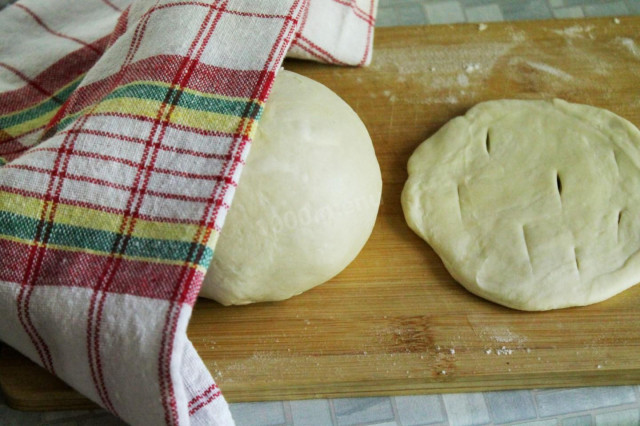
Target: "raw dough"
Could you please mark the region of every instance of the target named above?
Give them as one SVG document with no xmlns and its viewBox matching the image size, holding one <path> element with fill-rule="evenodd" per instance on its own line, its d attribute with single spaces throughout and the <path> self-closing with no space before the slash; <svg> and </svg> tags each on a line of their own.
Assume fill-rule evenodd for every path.
<svg viewBox="0 0 640 426">
<path fill-rule="evenodd" d="M 369 237 L 375 222 L 380 201 L 382 181 L 380 171 L 371 140 L 364 125 L 355 112 L 333 92 L 319 83 L 291 72 L 280 70 L 261 119 L 231 207 L 217 245 L 212 263 L 205 277 L 200 295 L 214 299 L 225 305 L 282 300 L 303 292 L 330 279 L 341 271 L 355 258 Z"/>
<path fill-rule="evenodd" d="M 467 289 L 482 297 L 513 308 L 525 310 L 544 310 L 597 303 L 640 282 L 640 131 L 629 122 L 606 110 L 559 100 L 549 101 L 499 100 L 479 104 L 462 117 L 455 118 L 417 148 L 408 163 L 409 177 L 402 194 L 402 205 L 408 225 L 433 247 L 452 276 Z"/>
</svg>

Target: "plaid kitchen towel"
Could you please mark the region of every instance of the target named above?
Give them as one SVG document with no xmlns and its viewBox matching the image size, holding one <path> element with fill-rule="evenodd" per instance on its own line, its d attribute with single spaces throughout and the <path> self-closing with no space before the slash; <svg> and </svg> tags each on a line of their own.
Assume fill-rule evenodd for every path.
<svg viewBox="0 0 640 426">
<path fill-rule="evenodd" d="M 135 425 L 211 425 L 232 423 L 227 404 L 186 335 L 188 321 L 249 149 L 252 136 L 276 74 L 286 53 L 336 64 L 365 65 L 370 59 L 376 1 L 372 0 L 22 0 L 0 11 L 0 338 L 124 420 Z"/>
</svg>

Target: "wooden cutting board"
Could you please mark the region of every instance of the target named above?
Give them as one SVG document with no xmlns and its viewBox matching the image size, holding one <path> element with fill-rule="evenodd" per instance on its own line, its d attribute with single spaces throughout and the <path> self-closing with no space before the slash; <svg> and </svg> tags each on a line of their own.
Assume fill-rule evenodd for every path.
<svg viewBox="0 0 640 426">
<path fill-rule="evenodd" d="M 640 285 L 598 305 L 540 313 L 519 312 L 498 306 L 471 295 L 452 280 L 433 251 L 406 227 L 398 198 L 406 176 L 406 161 L 415 148 L 447 121 L 483 100 L 507 98 L 560 98 L 607 108 L 640 126 L 640 17 L 627 17 L 614 22 L 613 18 L 490 24 L 377 29 L 373 64 L 364 70 L 290 61 L 284 67 L 311 77 L 335 90 L 359 113 L 371 133 L 384 176 L 383 201 L 372 237 L 359 257 L 339 277 L 307 293 L 284 302 L 225 308 L 207 300 L 198 301 L 188 334 L 229 401 L 245 401 L 572 386 L 640 383 Z M 29 409 L 80 408 L 88 402 L 14 352 L 5 348 L 0 361 L 0 383 L 12 406 Z"/>
</svg>

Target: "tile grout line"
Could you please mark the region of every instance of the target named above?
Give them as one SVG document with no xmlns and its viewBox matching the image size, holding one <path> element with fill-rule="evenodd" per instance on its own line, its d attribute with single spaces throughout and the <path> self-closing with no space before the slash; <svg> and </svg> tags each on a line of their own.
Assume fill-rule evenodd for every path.
<svg viewBox="0 0 640 426">
<path fill-rule="evenodd" d="M 400 418 L 395 396 L 391 396 L 390 399 L 393 416 L 398 426 L 402 426 L 402 424 Z"/>
<path fill-rule="evenodd" d="M 446 424 L 450 424 L 449 415 L 447 411 L 446 406 L 444 402 L 443 394 L 438 394 L 438 400 L 440 404 L 441 410 L 442 408 L 442 413 L 444 417 L 444 423 Z"/>
<path fill-rule="evenodd" d="M 615 406 L 603 407 L 590 410 L 589 414 L 591 414 L 593 419 L 594 425 L 595 423 L 596 415 L 605 414 L 633 410 L 634 408 L 640 412 L 640 406 L 637 401 L 632 403 L 617 405 Z"/>
<path fill-rule="evenodd" d="M 283 410 L 285 419 L 285 424 L 288 426 L 292 426 L 295 424 L 294 423 L 290 401 L 282 401 Z"/>
<path fill-rule="evenodd" d="M 538 401 L 537 394 L 538 394 L 537 389 L 531 389 L 530 391 L 530 395 L 533 401 L 534 409 L 535 409 L 536 419 L 540 419 L 540 410 L 538 405 Z"/>
<path fill-rule="evenodd" d="M 335 412 L 334 400 L 332 399 L 328 399 L 330 413 L 333 426 L 338 426 L 337 416 Z"/>
<path fill-rule="evenodd" d="M 489 419 L 491 423 L 491 424 L 495 424 L 495 416 L 494 411 L 491 405 L 488 401 L 487 396 L 487 392 L 481 392 L 482 397 L 484 404 L 486 407 L 489 415 Z"/>
</svg>

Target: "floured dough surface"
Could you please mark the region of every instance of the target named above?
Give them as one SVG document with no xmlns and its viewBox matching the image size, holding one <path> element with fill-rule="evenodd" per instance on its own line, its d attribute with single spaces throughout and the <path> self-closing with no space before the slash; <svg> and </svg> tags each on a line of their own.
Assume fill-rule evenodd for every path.
<svg viewBox="0 0 640 426">
<path fill-rule="evenodd" d="M 416 149 L 408 163 L 409 177 L 402 194 L 402 205 L 408 225 L 432 246 L 454 278 L 471 292 L 490 300 L 513 308 L 525 310 L 543 310 L 591 304 L 604 300 L 640 282 L 640 131 L 629 122 L 606 110 L 559 100 L 549 101 L 500 100 L 478 104 L 465 115 L 452 120 Z"/>
<path fill-rule="evenodd" d="M 356 113 L 330 89 L 312 80 L 294 73 L 280 70 L 262 116 L 234 198 L 216 247 L 213 260 L 205 277 L 200 295 L 214 299 L 226 305 L 286 299 L 327 281 L 345 268 L 358 254 L 371 234 L 379 207 L 382 183 L 380 170 L 369 134 Z"/>
</svg>

